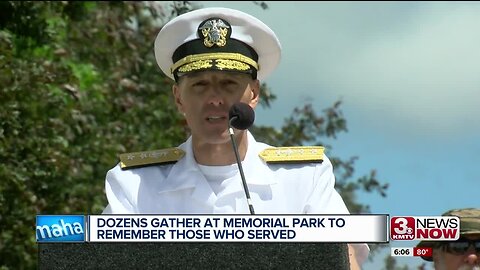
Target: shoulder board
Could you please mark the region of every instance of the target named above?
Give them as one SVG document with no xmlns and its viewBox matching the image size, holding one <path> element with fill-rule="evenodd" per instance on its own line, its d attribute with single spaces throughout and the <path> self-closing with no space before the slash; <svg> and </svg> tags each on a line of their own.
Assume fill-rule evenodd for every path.
<svg viewBox="0 0 480 270">
<path fill-rule="evenodd" d="M 318 146 L 299 146 L 297 147 L 283 147 L 267 148 L 260 153 L 259 155 L 265 162 L 270 163 L 298 163 L 313 162 L 317 162 L 321 163 L 323 161 L 324 153 L 324 147 Z"/>
<path fill-rule="evenodd" d="M 119 154 L 120 161 L 120 165 L 122 169 L 127 169 L 136 167 L 140 167 L 152 165 L 170 163 L 174 163 L 181 159 L 185 154 L 183 150 L 179 148 L 168 148 L 164 149 L 150 151 L 138 152 Z"/>
</svg>

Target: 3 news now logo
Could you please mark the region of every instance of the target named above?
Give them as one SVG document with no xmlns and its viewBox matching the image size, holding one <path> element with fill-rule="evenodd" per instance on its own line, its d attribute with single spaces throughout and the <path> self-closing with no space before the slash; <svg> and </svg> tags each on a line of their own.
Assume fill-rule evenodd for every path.
<svg viewBox="0 0 480 270">
<path fill-rule="evenodd" d="M 37 242 L 85 242 L 85 217 L 82 215 L 37 215 L 36 222 L 36 236 Z"/>
<path fill-rule="evenodd" d="M 458 217 L 452 216 L 443 216 L 417 217 L 411 216 L 409 217 L 392 217 L 390 223 L 390 236 L 391 240 L 443 240 L 447 241 L 452 240 L 457 240 L 460 235 L 460 221 Z"/>
</svg>

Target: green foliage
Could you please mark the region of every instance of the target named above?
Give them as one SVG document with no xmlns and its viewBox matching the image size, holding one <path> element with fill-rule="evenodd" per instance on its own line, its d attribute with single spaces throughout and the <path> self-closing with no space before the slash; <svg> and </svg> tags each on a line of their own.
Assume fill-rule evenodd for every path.
<svg viewBox="0 0 480 270">
<path fill-rule="evenodd" d="M 104 190 L 105 172 L 115 165 L 119 153 L 166 147 L 179 144 L 187 137 L 185 126 L 172 101 L 171 88 L 172 82 L 161 74 L 155 62 L 152 43 L 162 24 L 174 16 L 196 7 L 189 2 L 173 2 L 169 7 L 157 2 L 63 2 L 0 2 L 0 117 L 0 247 L 1 269 L 35 269 L 37 252 L 34 229 L 36 214 L 99 214 L 106 205 Z M 321 144 L 320 138 L 334 138 L 338 132 L 348 131 L 338 103 L 318 116 L 310 104 L 295 110 L 280 130 L 263 126 L 252 128 L 258 139 L 276 145 Z M 385 186 L 380 185 L 374 172 L 356 181 L 351 181 L 355 158 L 345 161 L 332 157 L 338 177 L 338 187 L 353 212 L 363 212 L 366 208 L 357 202 L 354 195 L 360 188 L 369 192 L 376 190 L 384 195 Z M 269 107 L 276 97 L 266 85 L 262 83 L 263 106 Z"/>
<path fill-rule="evenodd" d="M 383 270 L 409 270 L 410 268 L 406 265 L 401 266 L 397 266 L 397 262 L 395 258 L 389 255 L 386 255 L 384 259 L 385 266 L 384 266 Z M 416 267 L 416 269 L 421 270 L 425 270 L 425 263 L 422 264 Z"/>
<path fill-rule="evenodd" d="M 115 165 L 118 153 L 177 145 L 186 134 L 179 126 L 180 118 L 171 102 L 171 83 L 158 73 L 151 47 L 151 41 L 159 29 L 150 10 L 155 8 L 158 16 L 163 16 L 160 9 L 151 3 L 67 2 L 1 2 L 2 14 L 0 24 L 0 102 L 2 106 L 0 110 L 0 191 L 0 253 L 4 266 L 14 269 L 35 268 L 36 260 L 36 248 L 34 230 L 36 214 L 81 213 L 100 213 L 106 204 L 104 192 L 104 179 L 106 171 Z M 135 27 L 130 26 L 132 21 L 143 22 Z"/>
</svg>

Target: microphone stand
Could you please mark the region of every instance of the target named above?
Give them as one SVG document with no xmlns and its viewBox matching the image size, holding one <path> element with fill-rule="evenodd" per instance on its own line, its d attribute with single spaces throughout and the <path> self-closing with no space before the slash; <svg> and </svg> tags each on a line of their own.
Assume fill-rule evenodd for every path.
<svg viewBox="0 0 480 270">
<path fill-rule="evenodd" d="M 244 174 L 243 170 L 238 151 L 238 148 L 235 141 L 233 128 L 231 126 L 231 122 L 239 117 L 237 116 L 233 116 L 229 121 L 229 133 L 231 138 L 233 149 L 235 154 L 241 177 L 247 201 L 251 215 L 255 214 L 252 202 L 249 191 Z"/>
</svg>

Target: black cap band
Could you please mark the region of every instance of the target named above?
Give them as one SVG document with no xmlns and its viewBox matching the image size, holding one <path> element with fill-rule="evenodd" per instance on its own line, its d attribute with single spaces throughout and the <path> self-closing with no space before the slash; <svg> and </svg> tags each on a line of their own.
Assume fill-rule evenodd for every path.
<svg viewBox="0 0 480 270">
<path fill-rule="evenodd" d="M 200 23 L 197 32 L 198 39 L 192 40 L 183 44 L 176 49 L 172 56 L 172 60 L 173 64 L 170 69 L 176 80 L 181 76 L 188 73 L 206 70 L 216 70 L 247 73 L 252 75 L 255 80 L 258 69 L 258 55 L 254 49 L 245 43 L 236 39 L 230 38 L 232 29 L 230 24 L 226 20 L 219 18 L 210 18 Z"/>
</svg>

